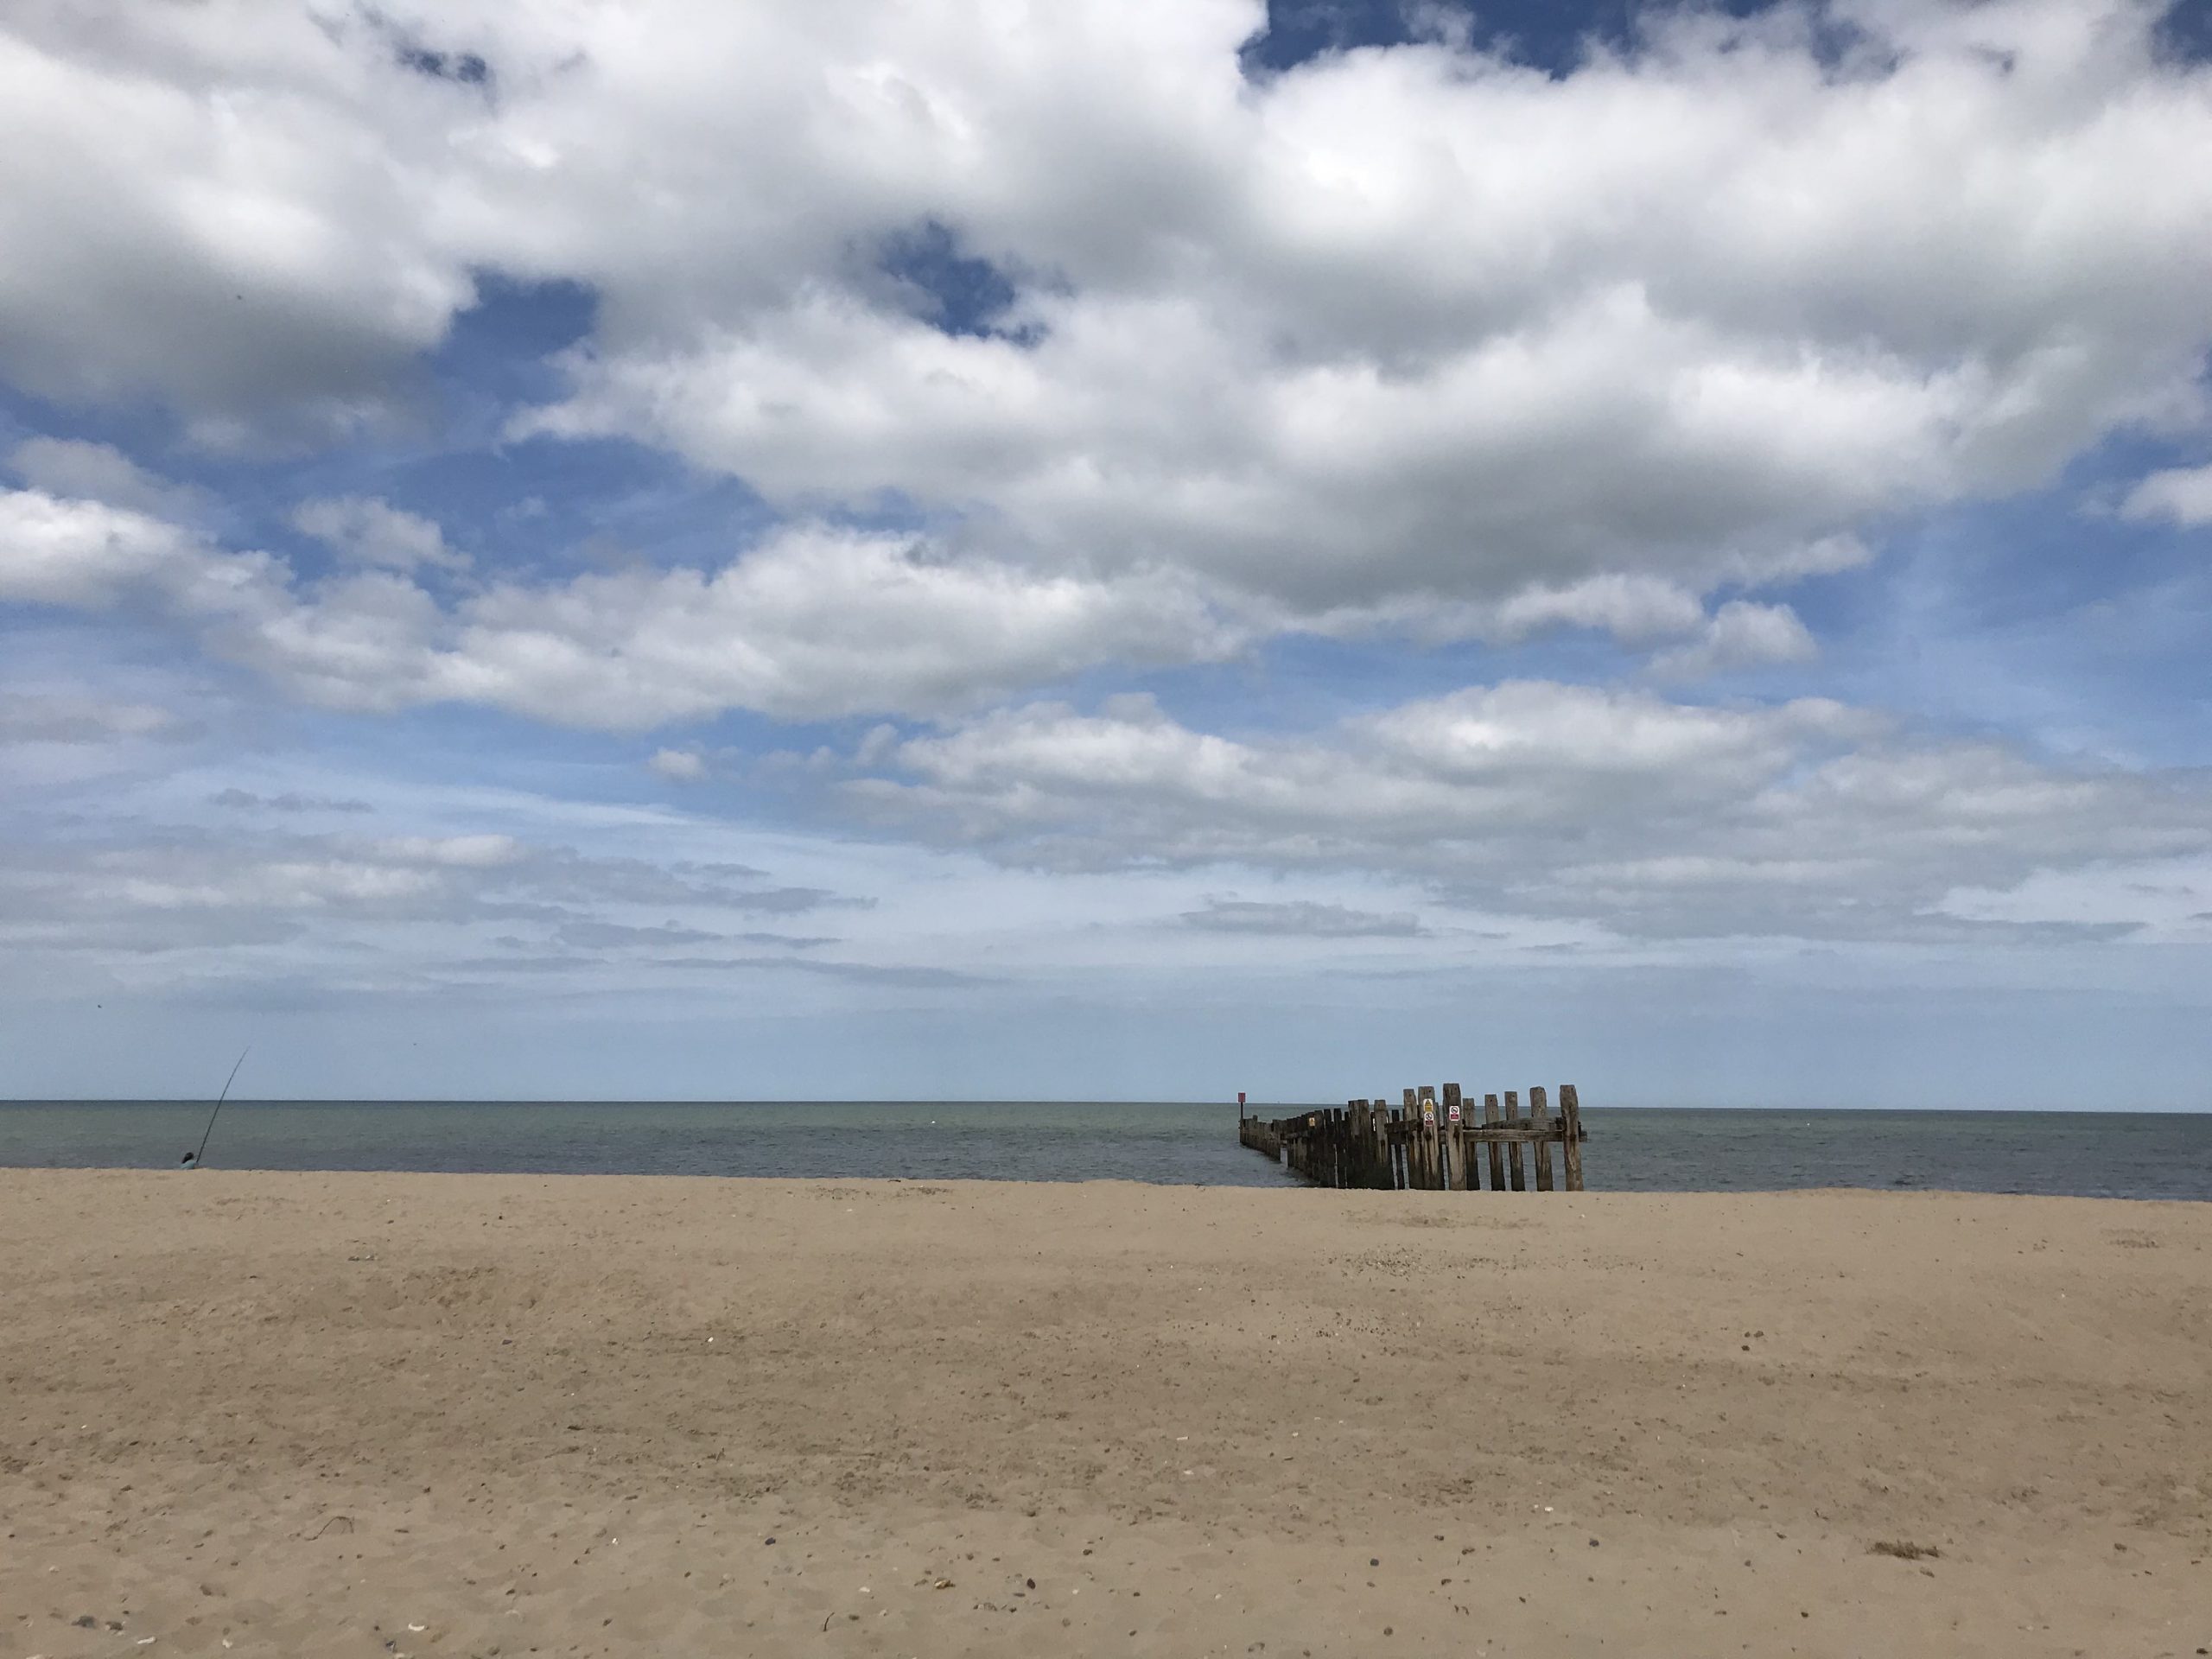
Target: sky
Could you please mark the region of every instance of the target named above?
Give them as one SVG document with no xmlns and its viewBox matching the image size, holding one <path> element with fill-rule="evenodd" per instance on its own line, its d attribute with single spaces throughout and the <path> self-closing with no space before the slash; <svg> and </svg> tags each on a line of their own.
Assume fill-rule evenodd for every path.
<svg viewBox="0 0 2212 1659">
<path fill-rule="evenodd" d="M 1426 1081 L 1577 1084 L 1586 1104 L 2212 1109 L 2212 7 L 2088 0 L 1477 6 L 1360 0 L 825 0 L 19 2 L 0 16 L 0 1096 L 205 1096 L 247 1045 L 253 1096 L 1347 1099 Z"/>
</svg>

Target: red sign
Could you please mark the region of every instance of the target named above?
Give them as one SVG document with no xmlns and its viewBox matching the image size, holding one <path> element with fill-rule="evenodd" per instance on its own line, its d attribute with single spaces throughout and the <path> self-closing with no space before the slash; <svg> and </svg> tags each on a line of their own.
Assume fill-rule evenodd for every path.
<svg viewBox="0 0 2212 1659">
<path fill-rule="evenodd" d="M 1240 1107 L 1246 1103 L 1247 1099 L 1246 1091 L 1239 1091 L 1237 1096 L 1237 1102 Z"/>
</svg>

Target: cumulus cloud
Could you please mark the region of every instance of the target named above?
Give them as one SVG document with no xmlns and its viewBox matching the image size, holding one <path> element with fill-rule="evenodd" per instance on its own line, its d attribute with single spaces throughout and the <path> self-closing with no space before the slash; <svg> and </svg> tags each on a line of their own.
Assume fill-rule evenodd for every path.
<svg viewBox="0 0 2212 1659">
<path fill-rule="evenodd" d="M 531 3 L 397 4 L 309 16 L 225 5 L 99 14 L 51 0 L 10 13 L 0 172 L 0 373 L 55 397 L 165 397 L 199 436 L 345 429 L 474 301 L 478 272 L 587 284 L 600 301 L 593 334 L 567 361 L 569 385 L 522 429 L 636 437 L 745 479 L 786 509 L 918 502 L 959 523 L 968 550 L 1091 581 L 1168 568 L 1305 624 L 1433 614 L 1645 630 L 1657 594 L 1780 581 L 1869 517 L 2031 483 L 2121 423 L 2191 418 L 2212 311 L 2200 255 L 2212 235 L 2212 168 L 2174 163 L 2212 152 L 2212 73 L 2159 54 L 2157 8 L 2122 0 L 1774 7 L 1747 21 L 1700 11 L 1656 17 L 1636 46 L 1547 75 L 1473 48 L 1461 33 L 1248 75 L 1241 52 L 1268 20 L 1259 0 L 1081 0 L 1043 9 L 739 8 L 659 0 L 635 13 Z M 897 263 L 921 238 L 986 274 L 997 298 L 971 318 Z M 1623 604 L 1602 598 L 1619 578 L 1657 584 Z"/>
<path fill-rule="evenodd" d="M 2120 509 L 2123 518 L 2140 521 L 2163 521 L 2190 528 L 2212 523 L 2212 464 L 2199 467 L 2171 469 L 2152 474 L 2138 483 L 2124 499 Z"/>
<path fill-rule="evenodd" d="M 789 525 L 721 569 L 632 569 L 543 582 L 510 577 L 486 583 L 449 606 L 397 570 L 367 570 L 302 587 L 283 560 L 257 551 L 236 552 L 141 512 L 31 491 L 0 491 L 0 600 L 99 610 L 136 602 L 194 627 L 215 652 L 261 670 L 298 696 L 334 707 L 381 711 L 446 701 L 488 704 L 569 726 L 626 730 L 741 708 L 790 718 L 952 709 L 1101 663 L 1177 662 L 1224 657 L 1243 636 L 1179 578 L 1141 573 L 1112 583 L 947 555 L 918 537 Z"/>
<path fill-rule="evenodd" d="M 1490 631 L 1510 640 L 1546 627 L 1562 624 L 1602 629 L 1624 639 L 1637 640 L 1686 632 L 1702 625 L 1706 612 L 1697 595 L 1676 582 L 1656 576 L 1615 574 L 1590 577 L 1563 587 L 1541 585 L 1529 587 L 1495 607 Z"/>
<path fill-rule="evenodd" d="M 902 742 L 874 773 L 845 785 L 853 802 L 884 819 L 1021 863 L 1086 869 L 1224 863 L 1280 870 L 1333 868 L 1392 874 L 1495 913 L 1592 919 L 1624 934 L 1660 937 L 1744 933 L 1849 938 L 1947 937 L 1967 925 L 1941 906 L 1955 887 L 2008 887 L 2037 869 L 2180 855 L 2212 846 L 2212 796 L 2199 781 L 2044 766 L 1995 743 L 1915 741 L 1870 713 L 1818 699 L 1749 708 L 1673 703 L 1647 693 L 1518 682 L 1408 703 L 1306 737 L 1243 741 L 1193 731 L 1137 698 L 1087 715 L 1062 705 L 1032 705 Z"/>
<path fill-rule="evenodd" d="M 1659 654 L 1652 660 L 1652 671 L 1663 677 L 1693 679 L 1729 668 L 1808 661 L 1819 653 L 1815 642 L 1793 609 L 1785 605 L 1757 603 L 1740 600 L 1724 603 L 1705 624 L 1695 639 Z"/>
<path fill-rule="evenodd" d="M 10 469 L 29 486 L 57 497 L 99 501 L 156 517 L 192 524 L 207 514 L 211 507 L 205 492 L 170 482 L 139 467 L 118 448 L 105 443 L 41 436 L 20 443 L 8 458 Z"/>
<path fill-rule="evenodd" d="M 439 152 L 454 140 L 458 95 L 431 79 L 379 70 L 359 16 L 330 34 L 313 11 L 234 5 L 99 10 L 36 0 L 10 10 L 0 49 L 0 245 L 39 251 L 0 270 L 0 373 L 44 397 L 111 402 L 149 397 L 170 404 L 194 438 L 220 444 L 289 432 L 322 437 L 359 428 L 388 397 L 393 370 L 437 341 L 474 286 L 441 232 Z"/>
<path fill-rule="evenodd" d="M 323 543 L 343 557 L 358 563 L 404 570 L 429 566 L 454 569 L 467 568 L 467 557 L 446 544 L 440 525 L 425 518 L 395 507 L 378 498 L 350 496 L 313 499 L 302 503 L 292 514 L 292 523 L 298 531 Z"/>
<path fill-rule="evenodd" d="M 249 591 L 264 583 L 269 567 L 265 559 L 223 554 L 180 527 L 141 512 L 91 500 L 60 498 L 41 490 L 0 490 L 0 601 L 56 605 L 91 610 L 110 609 L 128 596 L 147 595 L 181 615 L 200 617 L 222 609 L 232 594 Z"/>
<path fill-rule="evenodd" d="M 1192 7 L 1189 23 L 1135 31 L 1084 73 L 1121 92 L 1122 117 L 1069 172 L 1033 170 L 1042 86 L 1066 60 L 962 63 L 896 22 L 868 32 L 868 63 L 899 66 L 903 122 L 871 101 L 890 87 L 828 37 L 819 99 L 855 122 L 858 153 L 895 123 L 915 200 L 1017 281 L 997 328 L 951 334 L 854 285 L 815 282 L 595 345 L 570 361 L 576 389 L 531 429 L 645 435 L 793 503 L 900 493 L 975 513 L 974 534 L 1039 557 L 1171 561 L 1306 618 L 1441 600 L 1635 632 L 1722 582 L 1786 580 L 1802 555 L 1870 515 L 2037 480 L 2113 423 L 2186 410 L 2212 316 L 2189 250 L 2212 230 L 2212 185 L 2169 181 L 2161 156 L 2212 150 L 2212 82 L 2152 57 L 2145 10 L 2067 3 L 1979 9 L 1846 8 L 1860 47 L 1839 63 L 1821 53 L 1805 13 L 1662 24 L 1643 50 L 1551 79 L 1441 43 L 1326 57 L 1250 86 L 1228 67 L 1253 8 Z"/>
</svg>

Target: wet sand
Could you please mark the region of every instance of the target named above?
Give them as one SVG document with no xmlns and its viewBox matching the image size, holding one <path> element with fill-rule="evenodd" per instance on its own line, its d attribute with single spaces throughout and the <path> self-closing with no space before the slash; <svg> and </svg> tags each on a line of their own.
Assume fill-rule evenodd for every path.
<svg viewBox="0 0 2212 1659">
<path fill-rule="evenodd" d="M 631 1178 L 0 1171 L 0 1655 L 1267 1654 L 2191 1656 L 2212 1644 L 2212 1206 L 1917 1194 L 1522 1195 Z"/>
</svg>

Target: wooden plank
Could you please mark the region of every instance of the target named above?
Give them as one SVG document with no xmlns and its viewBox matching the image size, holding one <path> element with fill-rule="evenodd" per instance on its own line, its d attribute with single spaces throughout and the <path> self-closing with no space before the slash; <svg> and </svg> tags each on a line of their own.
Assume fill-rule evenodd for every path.
<svg viewBox="0 0 2212 1659">
<path fill-rule="evenodd" d="M 1522 1152 L 1519 1142 L 1514 1142 L 1508 1147 L 1508 1158 L 1511 1191 L 1525 1192 L 1526 1186 Z M 1509 1127 L 1517 1127 L 1520 1122 L 1518 1091 L 1509 1090 L 1503 1093 L 1504 1120 Z"/>
<path fill-rule="evenodd" d="M 1513 1125 L 1477 1126 L 1465 1130 L 1467 1138 L 1478 1144 L 1495 1143 L 1502 1147 L 1517 1144 L 1532 1147 L 1539 1141 L 1558 1142 L 1562 1140 L 1562 1129 L 1558 1119 L 1554 1118 L 1541 1129 L 1524 1120 Z"/>
<path fill-rule="evenodd" d="M 1441 1146 L 1437 1119 L 1437 1093 L 1433 1085 L 1421 1085 L 1417 1091 L 1421 1111 L 1420 1124 L 1424 1166 L 1424 1187 L 1433 1190 L 1442 1186 Z"/>
<path fill-rule="evenodd" d="M 1461 1086 L 1455 1083 L 1447 1083 L 1443 1087 L 1442 1120 L 1446 1141 L 1446 1187 L 1464 1190 L 1466 1184 L 1466 1147 L 1460 1120 L 1464 1109 Z"/>
<path fill-rule="evenodd" d="M 1502 1147 L 1494 1139 L 1489 1143 L 1487 1158 L 1491 1192 L 1504 1191 L 1505 1181 Z M 1484 1097 L 1484 1128 L 1486 1131 L 1498 1125 L 1500 1122 L 1498 1096 L 1494 1093 L 1487 1093 Z"/>
<path fill-rule="evenodd" d="M 1554 1191 L 1554 1171 L 1549 1136 L 1552 1128 L 1545 1087 L 1539 1085 L 1529 1090 L 1530 1115 L 1532 1124 L 1544 1138 L 1537 1139 L 1533 1147 L 1535 1190 L 1540 1192 Z"/>
<path fill-rule="evenodd" d="M 1560 1087 L 1560 1103 L 1563 1131 L 1563 1158 L 1566 1190 L 1573 1193 L 1585 1191 L 1579 1100 L 1576 1085 L 1569 1084 Z"/>
<path fill-rule="evenodd" d="M 1407 1128 L 1405 1144 L 1406 1188 L 1417 1191 L 1425 1185 L 1426 1173 L 1423 1164 L 1419 1131 L 1420 1120 L 1417 1090 L 1408 1087 L 1402 1090 L 1402 1117 Z"/>
</svg>

